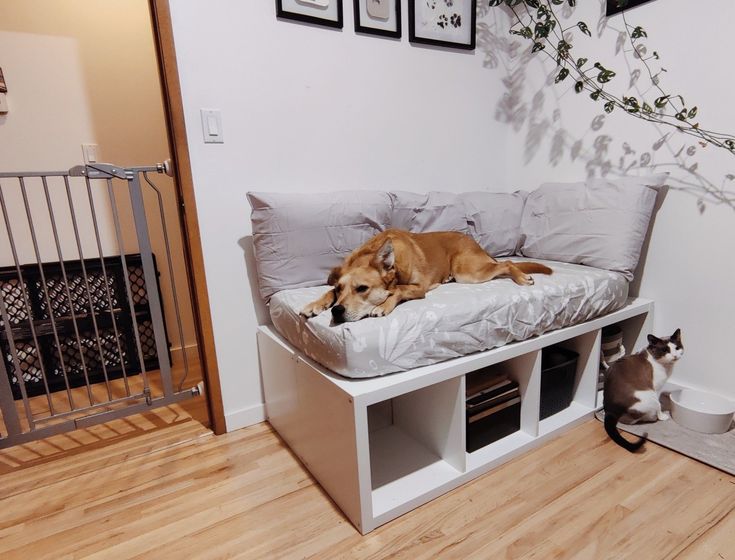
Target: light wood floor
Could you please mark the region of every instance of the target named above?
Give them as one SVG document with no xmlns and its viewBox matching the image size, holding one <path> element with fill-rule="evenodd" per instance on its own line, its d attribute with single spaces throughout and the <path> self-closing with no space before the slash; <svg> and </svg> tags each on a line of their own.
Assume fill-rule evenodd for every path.
<svg viewBox="0 0 735 560">
<path fill-rule="evenodd" d="M 193 421 L 173 423 L 167 428 L 35 466 L 13 470 L 0 477 L 0 559 L 98 558 L 102 559 L 313 558 L 505 559 L 667 559 L 691 560 L 735 558 L 735 478 L 650 443 L 642 455 L 631 455 L 608 441 L 600 424 L 594 420 L 362 538 L 265 423 L 216 438 Z"/>
</svg>

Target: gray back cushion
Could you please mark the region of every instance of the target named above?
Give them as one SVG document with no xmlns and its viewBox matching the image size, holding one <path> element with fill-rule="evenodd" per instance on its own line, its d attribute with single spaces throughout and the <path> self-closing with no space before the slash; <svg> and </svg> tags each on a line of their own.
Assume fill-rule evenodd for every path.
<svg viewBox="0 0 735 560">
<path fill-rule="evenodd" d="M 254 251 L 257 263 L 260 295 L 266 300 L 277 291 L 286 289 L 324 285 L 331 269 L 339 264 L 354 249 L 378 233 L 388 228 L 391 218 L 391 200 L 387 192 L 361 191 L 338 191 L 319 194 L 251 192 L 247 194 L 252 210 L 251 215 Z"/>
<path fill-rule="evenodd" d="M 520 252 L 523 256 L 583 264 L 620 272 L 631 281 L 638 262 L 656 199 L 658 189 L 666 181 L 667 173 L 646 177 L 626 177 L 618 179 L 591 179 L 583 183 L 547 183 L 528 195 L 522 217 L 521 232 L 524 237 Z"/>
<path fill-rule="evenodd" d="M 524 203 L 528 193 L 521 191 L 512 193 L 468 192 L 459 195 L 465 207 L 469 224 L 469 232 L 482 248 L 494 257 L 507 256 L 515 254 L 520 242 L 520 229 Z"/>
<path fill-rule="evenodd" d="M 393 207 L 391 227 L 417 233 L 436 231 L 458 231 L 469 234 L 467 213 L 460 197 L 452 192 L 436 191 L 425 193 L 418 193 L 403 191 L 394 191 L 390 193 Z"/>
</svg>

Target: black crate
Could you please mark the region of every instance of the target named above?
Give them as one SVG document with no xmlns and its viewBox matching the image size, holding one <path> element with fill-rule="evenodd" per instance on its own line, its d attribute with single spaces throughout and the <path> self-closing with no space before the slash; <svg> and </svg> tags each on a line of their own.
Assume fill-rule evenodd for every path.
<svg viewBox="0 0 735 560">
<path fill-rule="evenodd" d="M 467 383 L 468 390 L 471 385 L 477 387 L 477 391 L 467 395 L 466 408 L 466 448 L 468 452 L 473 452 L 519 430 L 521 409 L 519 387 L 517 383 L 503 376 L 489 374 L 488 383 Z M 473 381 L 479 381 L 476 376 Z"/>
<path fill-rule="evenodd" d="M 106 288 L 101 259 L 85 259 L 84 263 L 91 294 L 87 293 L 81 261 L 64 261 L 64 268 L 68 282 L 68 295 L 60 263 L 43 263 L 43 271 L 46 281 L 47 301 L 38 265 L 21 265 L 22 286 L 15 267 L 0 268 L 0 293 L 6 304 L 13 339 L 19 359 L 28 397 L 45 394 L 41 365 L 45 371 L 50 392 L 65 390 L 64 370 L 71 388 L 86 385 L 85 368 L 90 384 L 104 381 L 103 362 L 109 379 L 119 379 L 123 374 L 136 375 L 142 371 L 135 339 L 135 329 L 139 333 L 145 370 L 155 370 L 159 367 L 148 299 L 140 254 L 126 255 L 127 277 L 131 287 L 132 309 L 127 297 L 123 264 L 120 257 L 105 257 L 104 264 L 107 280 Z M 0 317 L 0 349 L 11 383 L 14 399 L 22 397 L 8 338 Z M 23 296 L 24 287 L 32 312 L 29 318 Z M 39 347 L 34 342 L 29 320 L 33 321 Z M 100 340 L 99 347 L 95 334 L 93 317 L 97 324 Z M 118 331 L 122 361 L 115 336 L 115 325 Z M 79 342 L 76 335 L 75 325 L 79 332 Z"/>
<path fill-rule="evenodd" d="M 558 346 L 550 346 L 542 350 L 541 372 L 540 419 L 544 419 L 565 409 L 572 403 L 578 359 L 579 355 L 575 352 Z"/>
</svg>

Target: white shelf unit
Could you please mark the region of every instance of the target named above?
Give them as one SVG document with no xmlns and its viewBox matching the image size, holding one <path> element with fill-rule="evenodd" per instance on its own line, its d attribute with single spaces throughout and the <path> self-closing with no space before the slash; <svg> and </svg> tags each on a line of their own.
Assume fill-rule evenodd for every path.
<svg viewBox="0 0 735 560">
<path fill-rule="evenodd" d="M 586 322 L 498 348 L 407 371 L 368 379 L 348 379 L 330 372 L 296 350 L 269 325 L 258 328 L 259 355 L 268 417 L 271 424 L 360 532 L 364 534 L 466 482 L 590 418 L 600 402 L 596 386 L 599 363 L 600 333 L 603 326 L 619 323 L 623 329 L 626 349 L 640 348 L 650 330 L 653 314 L 653 301 L 632 297 L 622 309 Z M 465 374 L 495 365 L 504 368 L 519 385 L 521 396 L 521 429 L 472 453 L 466 453 Z M 568 408 L 540 421 L 541 349 L 554 344 L 560 344 L 579 353 L 572 403 Z"/>
</svg>

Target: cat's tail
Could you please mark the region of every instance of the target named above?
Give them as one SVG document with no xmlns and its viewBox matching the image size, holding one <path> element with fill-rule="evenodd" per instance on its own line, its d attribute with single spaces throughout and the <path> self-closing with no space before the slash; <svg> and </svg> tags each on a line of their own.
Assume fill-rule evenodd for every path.
<svg viewBox="0 0 735 560">
<path fill-rule="evenodd" d="M 629 451 L 634 452 L 641 448 L 645 442 L 647 437 L 646 433 L 635 442 L 631 442 L 624 438 L 618 430 L 617 425 L 619 419 L 616 415 L 606 412 L 605 414 L 604 421 L 605 429 L 610 438 L 617 444 Z"/>
</svg>

